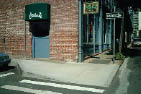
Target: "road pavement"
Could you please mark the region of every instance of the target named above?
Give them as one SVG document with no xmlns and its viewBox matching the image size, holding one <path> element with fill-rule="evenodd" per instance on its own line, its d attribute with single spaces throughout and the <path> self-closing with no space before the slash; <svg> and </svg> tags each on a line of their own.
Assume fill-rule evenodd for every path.
<svg viewBox="0 0 141 94">
<path fill-rule="evenodd" d="M 104 94 L 141 94 L 141 87 L 140 89 L 141 83 L 141 50 L 135 49 L 130 49 L 132 50 L 128 50 L 128 55 L 129 55 L 128 57 L 123 64 L 116 76 L 109 88 L 106 90 Z"/>
<path fill-rule="evenodd" d="M 84 85 L 68 83 L 54 81 L 47 79 L 45 79 L 41 77 L 36 78 L 35 76 L 31 75 L 27 77 L 24 76 L 20 74 L 19 70 L 13 67 L 10 67 L 6 69 L 0 71 L 0 94 L 102 94 L 107 89 L 103 87 L 93 86 Z"/>
</svg>

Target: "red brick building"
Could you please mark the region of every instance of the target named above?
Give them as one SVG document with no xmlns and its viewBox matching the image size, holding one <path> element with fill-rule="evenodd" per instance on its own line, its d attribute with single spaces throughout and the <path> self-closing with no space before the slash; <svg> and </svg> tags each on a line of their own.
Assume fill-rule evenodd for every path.
<svg viewBox="0 0 141 94">
<path fill-rule="evenodd" d="M 24 55 L 24 17 L 25 5 L 30 4 L 32 4 L 38 2 L 47 3 L 51 5 L 51 16 L 50 33 L 49 38 L 50 36 L 50 57 L 51 59 L 64 60 L 77 60 L 78 56 L 78 0 L 11 0 L 1 0 L 0 3 L 0 39 L 0 51 L 3 51 L 3 45 L 2 41 L 4 36 L 6 40 L 5 42 L 6 52 L 7 53 L 13 55 Z M 33 57 L 32 56 L 32 34 L 33 33 L 29 32 L 29 22 L 27 22 L 26 25 L 26 33 L 27 31 L 26 38 L 26 50 L 27 56 Z"/>
<path fill-rule="evenodd" d="M 26 55 L 27 57 L 40 58 L 48 58 L 52 59 L 68 61 L 72 60 L 73 61 L 77 61 L 79 57 L 79 48 L 81 47 L 79 44 L 79 31 L 80 33 L 79 26 L 79 17 L 80 12 L 79 1 L 85 1 L 83 2 L 91 1 L 95 1 L 93 0 L 11 0 L 0 0 L 0 52 L 4 51 L 10 55 L 19 56 L 24 56 L 26 50 Z M 90 21 L 95 19 L 93 17 L 91 14 L 87 19 L 86 15 L 83 17 L 84 21 L 89 19 L 88 25 L 84 22 L 83 26 L 80 27 L 86 30 L 83 30 L 91 33 L 89 33 L 85 34 L 87 33 L 83 33 L 83 37 L 89 37 L 81 41 L 85 41 L 88 43 L 84 43 L 83 52 L 87 54 L 83 56 L 88 56 L 88 50 L 90 52 L 96 52 L 92 51 L 94 46 L 92 45 L 96 45 L 97 53 L 100 53 L 106 49 L 110 49 L 111 47 L 111 35 L 112 21 L 106 21 L 103 14 L 104 14 L 103 10 L 110 11 L 112 7 L 113 3 L 109 0 L 98 0 L 100 1 L 100 5 L 99 14 L 96 15 L 95 26 L 95 34 L 88 30 L 94 30 L 92 26 L 94 23 Z M 32 22 L 34 26 L 35 27 L 39 27 L 38 23 L 40 23 L 41 22 L 37 22 L 37 24 L 34 24 L 34 21 L 26 21 L 26 25 L 24 17 L 25 13 L 25 6 L 30 4 L 39 3 L 46 3 L 50 5 L 50 18 L 49 33 L 48 37 L 35 37 L 32 32 Z M 83 10 L 80 11 L 83 12 Z M 104 4 L 101 3 L 103 2 Z M 39 56 L 42 55 L 44 56 Z"/>
</svg>

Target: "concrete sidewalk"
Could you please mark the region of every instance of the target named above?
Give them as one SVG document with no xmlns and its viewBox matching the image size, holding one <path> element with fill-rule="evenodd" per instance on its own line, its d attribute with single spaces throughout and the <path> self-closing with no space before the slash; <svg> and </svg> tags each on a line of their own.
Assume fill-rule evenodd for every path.
<svg viewBox="0 0 141 94">
<path fill-rule="evenodd" d="M 25 73 L 29 73 L 38 75 L 42 76 L 55 80 L 63 82 L 76 83 L 74 84 L 90 85 L 97 86 L 108 87 L 113 79 L 120 66 L 119 64 L 113 64 L 110 60 L 109 63 L 103 64 L 104 63 L 100 64 L 100 62 L 101 60 L 98 61 L 99 63 L 54 63 L 46 61 L 32 60 L 31 60 L 13 59 L 11 65 L 18 64 L 23 72 Z"/>
</svg>

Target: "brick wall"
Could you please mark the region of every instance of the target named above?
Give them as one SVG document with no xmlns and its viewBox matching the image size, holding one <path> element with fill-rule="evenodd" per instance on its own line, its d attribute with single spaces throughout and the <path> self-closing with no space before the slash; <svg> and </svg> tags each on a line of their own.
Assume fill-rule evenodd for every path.
<svg viewBox="0 0 141 94">
<path fill-rule="evenodd" d="M 24 26 L 23 13 L 24 9 L 20 9 L 17 7 L 13 8 L 9 8 L 5 10 L 3 9 L 0 10 L 1 14 L 0 12 L 0 42 L 1 42 L 0 44 L 4 44 L 2 42 L 3 37 L 5 37 L 6 41 L 5 40 L 5 45 L 6 53 L 13 55 L 24 55 Z M 28 54 L 26 55 L 31 56 L 31 35 L 28 31 L 27 33 L 27 48 L 30 48 L 28 49 L 27 50 Z M 3 51 L 3 45 L 0 45 L 0 51 Z M 27 23 L 27 31 L 28 29 L 29 31 L 28 27 L 29 28 Z"/>
<path fill-rule="evenodd" d="M 57 7 L 57 3 L 55 3 L 56 5 L 54 6 L 52 6 L 52 11 L 51 15 L 52 19 L 51 24 L 51 34 L 50 39 L 51 37 L 50 52 L 51 58 L 62 60 L 76 60 L 78 55 L 78 0 L 63 0 L 67 2 L 60 2 L 60 3 Z"/>
<path fill-rule="evenodd" d="M 24 55 L 24 22 L 23 18 L 24 10 L 24 6 L 27 4 L 29 4 L 37 2 L 45 2 L 51 4 L 51 17 L 50 36 L 50 57 L 51 59 L 64 60 L 77 60 L 78 56 L 78 0 L 12 0 L 12 3 L 11 0 L 1 0 L 0 3 L 1 7 L 0 8 L 0 50 L 1 52 L 3 47 L 2 44 L 2 37 L 5 36 L 6 40 L 6 53 L 14 55 Z M 32 42 L 31 37 L 32 39 L 32 35 L 29 31 L 29 24 L 28 22 L 26 26 L 27 30 L 27 54 L 28 56 L 32 56 Z"/>
</svg>

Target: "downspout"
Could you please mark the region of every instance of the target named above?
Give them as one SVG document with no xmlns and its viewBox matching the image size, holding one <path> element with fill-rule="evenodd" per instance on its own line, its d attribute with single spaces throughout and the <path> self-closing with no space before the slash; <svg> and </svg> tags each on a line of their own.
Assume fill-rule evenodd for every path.
<svg viewBox="0 0 141 94">
<path fill-rule="evenodd" d="M 78 4 L 79 8 L 79 55 L 78 62 L 82 62 L 84 60 L 83 53 L 83 26 L 82 28 L 83 22 L 83 8 L 82 4 L 83 0 L 79 0 L 79 6 Z"/>
<path fill-rule="evenodd" d="M 103 17 L 102 12 L 103 14 L 102 10 L 103 12 L 102 7 L 102 0 L 101 2 L 100 9 L 99 22 L 98 36 L 98 45 L 99 53 L 103 52 L 102 51 L 102 49 L 103 43 L 102 45 L 103 41 L 103 34 L 102 36 L 103 32 L 103 22 L 102 15 Z"/>
<path fill-rule="evenodd" d="M 93 22 L 93 54 L 97 53 L 96 52 L 95 50 L 96 46 L 96 40 L 95 42 L 96 38 L 96 34 L 95 23 L 96 23 L 95 20 L 95 14 L 92 16 L 94 17 Z"/>
</svg>

